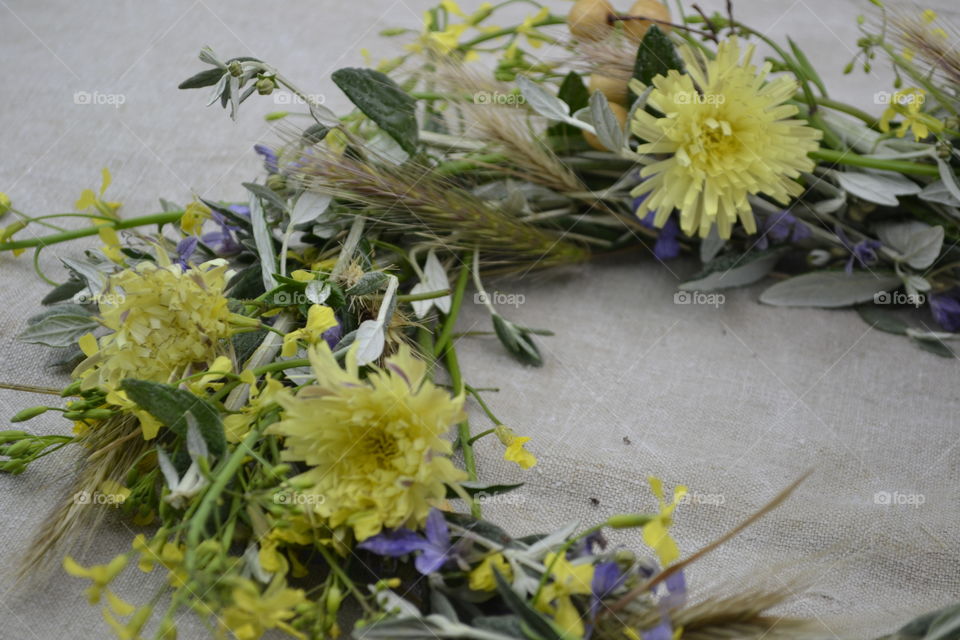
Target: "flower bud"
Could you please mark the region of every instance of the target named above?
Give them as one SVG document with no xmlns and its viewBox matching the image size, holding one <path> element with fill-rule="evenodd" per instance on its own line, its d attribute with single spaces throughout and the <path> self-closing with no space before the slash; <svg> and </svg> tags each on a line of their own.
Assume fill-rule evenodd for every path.
<svg viewBox="0 0 960 640">
<path fill-rule="evenodd" d="M 276 84 L 272 78 L 265 76 L 260 76 L 257 81 L 256 88 L 259 95 L 269 95 L 276 89 Z"/>
<path fill-rule="evenodd" d="M 243 75 L 243 69 L 242 65 L 239 61 L 233 60 L 235 61 L 230 62 L 227 68 L 230 74 L 235 77 L 239 77 Z"/>
<path fill-rule="evenodd" d="M 605 524 L 611 528 L 617 529 L 641 527 L 647 524 L 652 520 L 652 516 L 645 514 L 617 514 L 609 518 Z"/>
<path fill-rule="evenodd" d="M 11 422 L 15 423 L 20 422 L 27 421 L 48 411 L 49 407 L 43 406 L 38 406 L 25 409 L 19 412 L 11 418 Z"/>
<path fill-rule="evenodd" d="M 18 440 L 29 436 L 26 432 L 18 430 L 8 430 L 4 431 L 0 431 L 0 443 Z"/>
</svg>

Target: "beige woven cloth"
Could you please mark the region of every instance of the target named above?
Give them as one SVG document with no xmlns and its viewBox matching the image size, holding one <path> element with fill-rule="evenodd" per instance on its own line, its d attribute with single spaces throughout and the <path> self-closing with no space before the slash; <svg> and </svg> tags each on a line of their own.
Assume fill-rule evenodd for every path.
<svg viewBox="0 0 960 640">
<path fill-rule="evenodd" d="M 814 584 L 786 611 L 821 618 L 827 635 L 841 632 L 839 616 L 854 615 L 871 621 L 853 634 L 861 638 L 889 629 L 906 616 L 960 599 L 960 542 L 957 362 L 918 351 L 902 339 L 872 330 L 852 313 L 768 308 L 756 303 L 757 289 L 730 291 L 721 307 L 673 305 L 674 286 L 697 268 L 681 261 L 664 268 L 646 255 L 618 262 L 593 264 L 547 279 L 489 284 L 491 290 L 525 297 L 504 315 L 519 323 L 552 329 L 557 336 L 539 340 L 547 362 L 542 369 L 525 368 L 510 360 L 492 339 L 464 339 L 461 358 L 470 384 L 502 388 L 488 398 L 500 417 L 532 440 L 541 464 L 527 474 L 503 461 L 496 441 L 479 444 L 480 468 L 488 479 L 527 482 L 512 503 L 489 503 L 485 512 L 519 534 L 549 529 L 574 519 L 588 526 L 615 512 L 649 509 L 654 503 L 644 480 L 649 473 L 690 487 L 695 499 L 677 512 L 676 537 L 688 553 L 732 527 L 807 469 L 817 471 L 788 504 L 689 571 L 692 590 L 767 567 L 802 561 Z M 334 68 L 362 64 L 361 46 L 378 56 L 390 56 L 400 45 L 375 38 L 386 25 L 418 26 L 427 0 L 384 0 L 265 3 L 204 0 L 155 3 L 0 0 L 0 53 L 5 64 L 0 187 L 23 209 L 34 213 L 68 211 L 82 188 L 98 187 L 100 167 L 110 166 L 115 178 L 108 196 L 124 202 L 125 216 L 155 212 L 158 195 L 184 203 L 194 193 L 215 198 L 240 197 L 239 183 L 259 173 L 251 145 L 270 134 L 260 115 L 287 106 L 251 99 L 235 125 L 199 92 L 177 92 L 176 83 L 200 68 L 195 54 L 205 43 L 224 55 L 253 55 L 267 59 L 338 108 L 346 102 L 328 79 Z M 42 583 L 14 590 L 11 574 L 42 517 L 67 492 L 74 458 L 59 454 L 20 477 L 1 477 L 0 638 L 103 638 L 109 635 L 99 613 L 81 595 L 85 583 L 56 571 Z M 757 28 L 798 40 L 838 96 L 874 110 L 873 93 L 889 87 L 888 74 L 841 76 L 839 70 L 855 52 L 855 15 L 868 4 L 851 0 L 741 1 L 735 10 Z M 29 256 L 0 258 L 0 382 L 57 386 L 65 382 L 45 349 L 13 341 L 46 289 L 31 271 Z M 102 562 L 123 549 L 133 534 L 119 521 L 100 532 L 84 563 Z M 130 601 L 149 600 L 157 584 L 132 571 L 118 588 Z M 46 400 L 43 396 L 1 392 L 0 417 Z M 77 255 L 81 244 L 46 250 L 40 264 L 53 278 L 63 278 L 56 256 Z M 462 329 L 487 328 L 489 320 L 480 305 L 467 305 Z M 51 414 L 28 425 L 42 432 L 64 432 L 68 426 Z M 205 628 L 187 619 L 181 638 L 209 638 Z M 893 503 L 922 495 L 923 505 L 878 504 L 878 491 Z M 617 540 L 639 549 L 636 537 Z M 474 428 L 487 428 L 478 412 Z"/>
</svg>

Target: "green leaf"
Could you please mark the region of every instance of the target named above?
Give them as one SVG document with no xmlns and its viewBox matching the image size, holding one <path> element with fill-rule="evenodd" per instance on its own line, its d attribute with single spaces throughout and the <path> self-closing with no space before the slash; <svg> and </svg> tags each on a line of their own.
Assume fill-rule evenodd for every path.
<svg viewBox="0 0 960 640">
<path fill-rule="evenodd" d="M 416 118 L 415 100 L 390 78 L 383 73 L 369 69 L 351 68 L 344 68 L 332 73 L 332 79 L 337 85 L 358 108 L 401 146 L 410 156 L 416 153 L 418 138 L 418 126 Z"/>
<path fill-rule="evenodd" d="M 566 103 L 570 108 L 571 113 L 588 106 L 590 95 L 589 91 L 582 79 L 580 75 L 571 70 L 564 79 L 560 86 L 558 93 L 558 97 Z"/>
<path fill-rule="evenodd" d="M 259 258 L 262 282 L 266 291 L 273 287 L 273 277 L 277 272 L 276 256 L 274 244 L 274 239 L 268 226 L 265 213 L 261 204 L 261 198 L 251 189 L 251 197 L 249 202 L 253 236 Z"/>
<path fill-rule="evenodd" d="M 857 272 L 849 274 L 843 272 L 825 271 L 804 274 L 778 283 L 767 289 L 760 295 L 760 302 L 774 306 L 835 308 L 849 306 L 873 300 L 876 294 L 897 288 L 900 284 L 900 279 L 892 275 Z"/>
<path fill-rule="evenodd" d="M 960 605 L 956 605 L 940 610 L 939 614 L 931 623 L 926 635 L 925 640 L 956 640 L 960 639 Z"/>
<path fill-rule="evenodd" d="M 196 421 L 200 432 L 212 455 L 222 455 L 226 449 L 226 441 L 223 427 L 218 410 L 208 401 L 189 392 L 169 385 L 129 378 L 120 383 L 121 389 L 139 406 L 178 435 L 186 437 L 187 427 L 186 414 L 191 414 Z"/>
<path fill-rule="evenodd" d="M 29 326 L 16 337 L 26 343 L 42 344 L 51 347 L 60 348 L 74 346 L 79 338 L 96 329 L 100 326 L 91 314 L 78 305 L 59 305 L 52 308 L 45 313 L 28 320 Z"/>
<path fill-rule="evenodd" d="M 287 204 L 277 193 L 268 187 L 255 183 L 241 183 L 249 191 L 263 200 L 272 204 L 283 212 L 287 212 Z"/>
<path fill-rule="evenodd" d="M 704 270 L 692 280 L 682 283 L 678 288 L 682 291 L 709 291 L 744 286 L 755 283 L 765 277 L 774 267 L 784 252 L 781 248 L 760 252 L 753 252 L 745 256 L 740 254 L 726 255 L 713 260 L 705 266 Z"/>
<path fill-rule="evenodd" d="M 183 81 L 178 85 L 178 89 L 184 90 L 201 88 L 217 84 L 226 72 L 223 68 L 214 67 L 200 72 Z"/>
<path fill-rule="evenodd" d="M 667 35 L 663 33 L 657 25 L 652 25 L 647 32 L 640 44 L 635 62 L 633 77 L 637 79 L 645 85 L 650 85 L 654 77 L 661 75 L 666 75 L 669 70 L 683 70 L 683 63 L 676 51 L 676 47 Z"/>
<path fill-rule="evenodd" d="M 388 275 L 380 271 L 372 271 L 364 274 L 359 281 L 347 290 L 346 294 L 350 296 L 360 296 L 374 293 L 384 288 L 389 278 Z"/>
<path fill-rule="evenodd" d="M 939 356 L 947 358 L 953 358 L 955 355 L 952 349 L 943 342 L 938 340 L 928 340 L 912 337 L 911 340 L 920 349 Z"/>
<path fill-rule="evenodd" d="M 856 310 L 862 319 L 874 328 L 878 330 L 896 335 L 907 335 L 908 324 L 888 310 L 874 304 L 857 305 Z"/>
<path fill-rule="evenodd" d="M 506 604 L 521 620 L 528 629 L 546 640 L 564 640 L 564 634 L 548 619 L 536 610 L 516 593 L 498 570 L 494 568 L 493 572 L 497 585 L 497 589 Z"/>
<path fill-rule="evenodd" d="M 40 302 L 44 305 L 49 305 L 71 299 L 76 294 L 86 288 L 86 284 L 80 280 L 72 278 L 59 285 L 49 292 Z"/>
<path fill-rule="evenodd" d="M 814 83 L 820 91 L 822 95 L 827 96 L 827 91 L 825 85 L 815 68 L 804 53 L 792 39 L 788 37 L 787 39 L 790 47 L 797 61 L 799 70 L 801 70 L 806 79 Z"/>
<path fill-rule="evenodd" d="M 497 336 L 509 353 L 522 363 L 540 367 L 543 363 L 542 358 L 538 349 L 530 335 L 530 331 L 524 329 L 505 319 L 498 314 L 492 314 L 494 329 Z"/>
</svg>

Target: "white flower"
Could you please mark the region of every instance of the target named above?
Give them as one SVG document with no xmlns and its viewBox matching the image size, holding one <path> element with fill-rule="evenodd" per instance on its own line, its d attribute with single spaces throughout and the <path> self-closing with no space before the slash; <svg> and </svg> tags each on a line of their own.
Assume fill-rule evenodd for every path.
<svg viewBox="0 0 960 640">
<path fill-rule="evenodd" d="M 178 474 L 173 464 L 165 452 L 158 448 L 157 452 L 159 465 L 165 479 L 170 492 L 163 499 L 177 509 L 182 508 L 189 500 L 205 488 L 209 483 L 207 479 L 203 474 L 199 465 L 199 459 L 208 457 L 209 453 L 206 443 L 201 435 L 195 418 L 190 412 L 185 415 L 188 427 L 187 432 L 187 449 L 191 459 L 191 463 L 181 479 Z"/>
<path fill-rule="evenodd" d="M 430 250 L 426 260 L 420 282 L 411 289 L 411 295 L 441 291 L 449 289 L 449 279 L 434 250 Z M 452 299 L 451 295 L 446 295 L 438 298 L 423 300 L 415 300 L 411 302 L 414 312 L 418 319 L 423 319 L 433 306 L 445 314 L 449 313 Z"/>
</svg>

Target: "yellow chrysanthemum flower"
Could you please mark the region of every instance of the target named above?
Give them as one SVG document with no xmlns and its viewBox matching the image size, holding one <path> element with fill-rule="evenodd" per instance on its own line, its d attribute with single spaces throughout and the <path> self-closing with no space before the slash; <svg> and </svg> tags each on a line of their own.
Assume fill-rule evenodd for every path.
<svg viewBox="0 0 960 640">
<path fill-rule="evenodd" d="M 920 141 L 929 136 L 931 132 L 940 133 L 944 131 L 945 123 L 921 110 L 926 98 L 926 90 L 915 88 L 909 88 L 897 92 L 893 95 L 887 108 L 881 117 L 879 124 L 881 131 L 888 134 L 891 130 L 890 122 L 899 115 L 903 120 L 895 131 L 896 136 L 901 138 L 905 136 L 908 131 L 912 131 L 916 140 Z"/>
<path fill-rule="evenodd" d="M 785 205 L 803 189 L 794 179 L 815 166 L 807 154 L 817 149 L 822 132 L 793 117 L 799 112 L 796 106 L 782 104 L 794 95 L 798 85 L 792 77 L 782 77 L 766 82 L 772 66 L 768 62 L 758 71 L 750 62 L 756 48 L 751 44 L 742 59 L 739 41 L 735 37 L 721 43 L 714 61 L 684 45 L 678 48 L 687 66 L 684 74 L 672 69 L 667 75 L 654 78 L 648 104 L 663 114 L 659 118 L 639 108 L 632 122 L 632 132 L 647 143 L 638 146 L 639 153 L 668 155 L 642 169 L 643 182 L 632 192 L 632 196 L 647 196 L 636 212 L 642 219 L 647 212 L 656 212 L 654 224 L 661 228 L 675 208 L 680 211 L 680 226 L 689 236 L 698 230 L 701 237 L 706 237 L 715 222 L 721 237 L 728 238 L 738 217 L 749 234 L 757 230 L 747 195 L 762 193 Z"/>
<path fill-rule="evenodd" d="M 302 461 L 313 468 L 299 477 L 314 483 L 304 494 L 314 494 L 313 509 L 333 528 L 345 525 L 352 528 L 359 541 L 376 534 L 384 528 L 421 527 L 431 508 L 445 498 L 447 484 L 460 482 L 467 477 L 450 462 L 451 443 L 443 437 L 450 426 L 464 419 L 463 396 L 453 397 L 426 379 L 427 365 L 413 356 L 405 346 L 380 369 L 376 369 L 361 381 L 354 350 L 348 351 L 346 371 L 339 366 L 325 342 L 320 342 L 308 352 L 318 383 L 301 389 L 295 397 L 288 392 L 277 393 L 276 399 L 284 411 L 282 420 L 269 428 L 267 432 L 285 437 L 283 460 Z"/>
<path fill-rule="evenodd" d="M 157 382 L 167 382 L 193 364 L 206 365 L 214 361 L 222 350 L 221 341 L 232 334 L 231 315 L 223 293 L 229 274 L 225 261 L 215 260 L 184 271 L 177 265 L 146 262 L 112 275 L 105 293 L 98 297 L 100 321 L 111 332 L 95 340 L 92 336 L 81 338 L 80 345 L 88 357 L 75 369 L 74 376 L 82 379 L 85 388 L 98 386 L 112 392 L 123 379 L 130 377 Z"/>
</svg>

